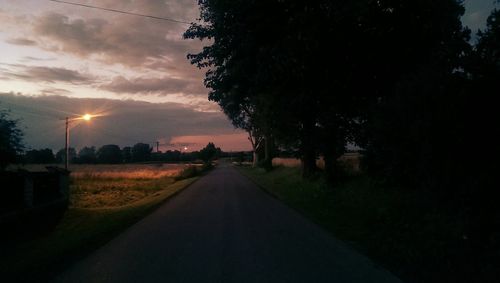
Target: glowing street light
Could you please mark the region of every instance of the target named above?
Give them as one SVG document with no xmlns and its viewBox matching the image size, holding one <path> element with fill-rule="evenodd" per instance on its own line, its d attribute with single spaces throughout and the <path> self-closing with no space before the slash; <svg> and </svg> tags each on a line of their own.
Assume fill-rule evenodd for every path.
<svg viewBox="0 0 500 283">
<path fill-rule="evenodd" d="M 72 118 L 68 117 L 65 118 L 66 123 L 65 134 L 65 170 L 68 170 L 69 160 L 69 124 L 71 121 L 80 120 L 90 121 L 95 116 L 90 114 L 84 114 L 84 115 L 77 117 Z"/>
</svg>

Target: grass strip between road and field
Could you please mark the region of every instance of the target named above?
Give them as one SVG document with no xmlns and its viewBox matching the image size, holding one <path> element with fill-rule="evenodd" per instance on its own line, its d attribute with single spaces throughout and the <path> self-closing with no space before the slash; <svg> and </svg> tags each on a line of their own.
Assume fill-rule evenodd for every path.
<svg viewBox="0 0 500 283">
<path fill-rule="evenodd" d="M 115 237 L 123 231 L 150 213 L 165 201 L 196 181 L 200 177 L 193 177 L 179 180 L 144 198 L 127 205 L 107 208 L 70 208 L 64 215 L 62 219 L 55 229 L 43 237 L 20 243 L 11 249 L 9 253 L 2 255 L 1 264 L 1 271 L 3 278 L 18 281 L 46 281 L 68 266 Z"/>
<path fill-rule="evenodd" d="M 313 181 L 301 179 L 300 168 L 277 167 L 268 172 L 260 168 L 237 167 L 240 172 L 249 178 L 263 189 L 307 217 L 356 249 L 366 255 L 404 280 L 411 282 L 445 282 L 457 274 L 457 268 L 467 269 L 468 265 L 458 256 L 463 244 L 462 229 L 453 216 L 441 211 L 429 209 L 428 198 L 414 191 L 389 188 L 377 185 L 366 176 L 352 177 L 333 188 L 329 187 L 321 177 Z M 451 263 L 450 258 L 456 260 Z"/>
</svg>

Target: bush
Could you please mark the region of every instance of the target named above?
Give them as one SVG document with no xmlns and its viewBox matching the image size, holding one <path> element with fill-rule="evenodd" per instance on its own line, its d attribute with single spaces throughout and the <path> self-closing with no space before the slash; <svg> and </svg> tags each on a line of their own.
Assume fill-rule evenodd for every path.
<svg viewBox="0 0 500 283">
<path fill-rule="evenodd" d="M 196 167 L 198 166 L 189 166 L 185 168 L 176 176 L 175 175 L 175 180 L 177 181 L 190 178 L 197 176 L 198 176 L 201 171 L 201 170 Z"/>
</svg>

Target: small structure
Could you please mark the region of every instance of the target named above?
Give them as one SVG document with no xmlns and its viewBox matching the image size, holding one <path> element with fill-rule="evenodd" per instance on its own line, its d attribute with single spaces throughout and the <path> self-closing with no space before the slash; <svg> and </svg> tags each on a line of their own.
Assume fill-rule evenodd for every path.
<svg viewBox="0 0 500 283">
<path fill-rule="evenodd" d="M 35 219 L 40 220 L 39 217 L 50 218 L 59 218 L 67 208 L 69 203 L 69 171 L 55 167 L 47 167 L 47 172 L 31 172 L 21 169 L 16 172 L 0 172 L 0 225 L 23 222 L 28 223 Z"/>
</svg>

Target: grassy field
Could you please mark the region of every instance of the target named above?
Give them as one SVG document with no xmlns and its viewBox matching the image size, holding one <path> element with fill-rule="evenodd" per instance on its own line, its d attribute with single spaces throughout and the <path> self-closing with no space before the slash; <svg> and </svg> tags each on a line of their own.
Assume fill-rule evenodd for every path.
<svg viewBox="0 0 500 283">
<path fill-rule="evenodd" d="M 300 178 L 300 168 L 278 167 L 268 173 L 263 170 L 240 166 L 240 171 L 276 197 L 300 212 L 361 252 L 369 256 L 407 282 L 478 282 L 478 268 L 486 272 L 496 272 L 493 265 L 487 265 L 487 259 L 467 258 L 466 243 L 462 228 L 454 216 L 435 209 L 429 203 L 429 198 L 410 190 L 400 190 L 382 187 L 371 182 L 367 177 L 361 176 L 354 177 L 332 189 L 327 186 L 323 180 L 307 181 Z"/>
<path fill-rule="evenodd" d="M 361 154 L 357 153 L 347 153 L 343 155 L 338 159 L 339 164 L 347 170 L 351 172 L 356 174 L 360 172 L 361 170 L 360 166 Z M 273 166 L 292 167 L 300 167 L 301 163 L 300 159 L 294 158 L 273 158 L 272 162 Z M 322 157 L 321 157 L 315 161 L 318 168 L 323 169 L 325 165 Z"/>
<path fill-rule="evenodd" d="M 102 245 L 158 207 L 163 201 L 195 181 L 194 170 L 183 165 L 165 165 L 161 166 L 139 165 L 135 167 L 130 165 L 97 165 L 95 166 L 81 166 L 71 174 L 71 188 L 70 207 L 58 225 L 52 230 L 42 236 L 33 238 L 27 241 L 17 242 L 2 247 L 2 257 L 0 261 L 0 273 L 6 278 L 29 281 L 34 280 L 43 282 L 70 264 Z"/>
</svg>

